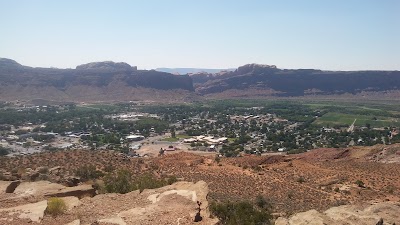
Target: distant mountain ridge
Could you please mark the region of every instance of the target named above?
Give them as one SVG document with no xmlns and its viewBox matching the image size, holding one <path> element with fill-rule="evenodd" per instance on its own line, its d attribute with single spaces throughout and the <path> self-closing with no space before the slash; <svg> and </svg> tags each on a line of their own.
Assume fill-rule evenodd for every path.
<svg viewBox="0 0 400 225">
<path fill-rule="evenodd" d="M 22 66 L 22 65 L 11 59 L 4 58 L 0 58 L 0 66 L 5 67 L 11 66 L 18 67 Z"/>
<path fill-rule="evenodd" d="M 35 99 L 42 99 L 56 101 L 116 101 L 139 100 L 158 100 L 169 97 L 172 99 L 176 98 L 181 99 L 191 95 L 194 91 L 192 80 L 188 75 L 177 76 L 172 74 L 150 70 L 137 70 L 137 67 L 133 67 L 126 63 L 115 63 L 111 61 L 90 63 L 77 66 L 76 69 L 34 68 L 26 66 L 22 66 L 13 60 L 0 58 L 0 100 Z"/>
<path fill-rule="evenodd" d="M 237 97 L 266 96 L 291 97 L 317 95 L 337 95 L 346 94 L 355 95 L 366 92 L 396 92 L 400 90 L 400 71 L 326 71 L 311 69 L 279 69 L 275 66 L 255 64 L 248 64 L 238 68 L 234 71 L 217 73 L 218 74 L 200 73 L 191 75 L 197 92 L 202 95 L 209 96 L 217 96 L 222 94 L 226 97 Z"/>
<path fill-rule="evenodd" d="M 89 63 L 78 66 L 74 69 L 35 68 L 22 65 L 13 60 L 0 58 L 0 101 L 41 99 L 62 102 L 74 102 L 119 101 L 146 100 L 162 102 L 191 101 L 206 98 L 258 98 L 281 97 L 306 97 L 317 98 L 327 96 L 363 97 L 375 96 L 375 98 L 400 99 L 400 71 L 327 71 L 312 69 L 280 69 L 273 65 L 248 64 L 231 71 L 219 71 L 215 73 L 204 72 L 190 73 L 186 75 L 175 75 L 170 73 L 153 70 L 139 70 L 134 66 L 122 62 L 118 63 L 110 61 Z"/>
<path fill-rule="evenodd" d="M 79 65 L 75 68 L 81 70 L 86 69 L 84 70 L 91 69 L 99 69 L 118 70 L 131 70 L 136 71 L 137 69 L 137 67 L 135 66 L 133 67 L 126 63 L 122 62 L 117 63 L 115 62 L 109 61 L 106 61 L 102 62 L 95 62 Z"/>
<path fill-rule="evenodd" d="M 166 72 L 174 74 L 182 74 L 180 75 L 186 74 L 199 73 L 203 72 L 208 73 L 217 73 L 223 71 L 234 71 L 235 69 L 236 68 L 220 69 L 216 69 L 198 68 L 157 68 L 154 70 L 162 72 Z"/>
</svg>

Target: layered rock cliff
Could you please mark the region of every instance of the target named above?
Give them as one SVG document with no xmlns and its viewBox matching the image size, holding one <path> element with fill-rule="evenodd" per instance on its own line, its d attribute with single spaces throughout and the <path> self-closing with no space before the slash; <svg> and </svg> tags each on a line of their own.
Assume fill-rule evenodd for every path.
<svg viewBox="0 0 400 225">
<path fill-rule="evenodd" d="M 0 100 L 22 100 L 41 99 L 57 101 L 116 101 L 139 100 L 161 100 L 165 97 L 167 101 L 176 98 L 182 99 L 190 95 L 194 90 L 191 77 L 185 75 L 179 76 L 152 70 L 138 70 L 126 63 L 103 62 L 91 63 L 78 66 L 74 69 L 35 68 L 23 66 L 12 60 L 6 59 L 0 59 Z"/>
<path fill-rule="evenodd" d="M 326 71 L 310 69 L 299 69 L 293 70 L 279 69 L 275 66 L 253 64 L 250 64 L 239 67 L 236 71 L 213 74 L 208 74 L 204 73 L 191 75 L 195 83 L 196 90 L 199 94 L 209 96 L 218 95 L 224 93 L 232 93 L 228 96 L 234 96 L 236 92 L 240 92 L 238 96 L 241 94 L 248 97 L 260 95 L 261 96 L 274 96 L 281 97 L 323 95 L 336 95 L 345 94 L 356 95 L 365 92 L 376 92 L 385 93 L 400 90 L 400 71 Z"/>
</svg>

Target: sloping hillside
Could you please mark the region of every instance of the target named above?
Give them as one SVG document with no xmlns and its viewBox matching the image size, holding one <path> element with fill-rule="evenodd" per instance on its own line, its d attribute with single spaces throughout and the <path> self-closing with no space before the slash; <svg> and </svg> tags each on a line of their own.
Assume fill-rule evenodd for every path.
<svg viewBox="0 0 400 225">
<path fill-rule="evenodd" d="M 380 145 L 372 147 L 358 147 L 342 149 L 318 149 L 297 155 L 286 155 L 246 156 L 234 158 L 222 158 L 217 162 L 214 156 L 203 156 L 185 152 L 175 153 L 168 153 L 164 156 L 153 158 L 125 158 L 116 152 L 108 151 L 94 151 L 76 150 L 51 152 L 10 158 L 6 157 L 0 157 L 0 172 L 5 180 L 13 180 L 29 176 L 27 171 L 36 170 L 44 165 L 50 168 L 60 168 L 62 176 L 48 175 L 48 180 L 59 183 L 66 183 L 66 178 L 75 175 L 75 171 L 83 165 L 91 165 L 103 171 L 109 166 L 120 169 L 126 169 L 135 174 L 151 173 L 158 176 L 175 176 L 180 179 L 192 182 L 205 181 L 209 187 L 209 201 L 222 201 L 251 200 L 262 194 L 272 205 L 275 213 L 283 215 L 287 215 L 312 209 L 324 211 L 331 207 L 347 204 L 355 204 L 373 201 L 400 201 L 400 180 L 398 160 L 393 160 L 400 157 L 400 145 L 384 146 Z"/>
</svg>

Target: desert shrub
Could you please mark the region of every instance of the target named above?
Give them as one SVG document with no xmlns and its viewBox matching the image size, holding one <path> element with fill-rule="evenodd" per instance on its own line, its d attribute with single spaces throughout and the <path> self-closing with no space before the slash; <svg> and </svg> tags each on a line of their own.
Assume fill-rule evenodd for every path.
<svg viewBox="0 0 400 225">
<path fill-rule="evenodd" d="M 362 182 L 364 181 L 358 180 L 354 183 L 359 187 L 365 187 L 365 184 Z"/>
<path fill-rule="evenodd" d="M 169 186 L 170 185 L 178 181 L 178 180 L 175 176 L 171 176 L 167 178 L 167 182 Z"/>
<path fill-rule="evenodd" d="M 110 164 L 110 165 L 104 167 L 104 171 L 108 173 L 110 173 L 114 171 L 115 169 L 115 167 L 114 166 Z"/>
<path fill-rule="evenodd" d="M 175 176 L 171 176 L 164 179 L 159 179 L 155 177 L 149 173 L 142 174 L 137 176 L 133 176 L 129 171 L 125 170 L 120 170 L 116 172 L 108 175 L 104 177 L 104 188 L 106 192 L 113 193 L 123 193 L 121 194 L 127 193 L 131 191 L 138 190 L 141 192 L 145 189 L 153 189 L 162 187 L 168 185 L 172 184 L 178 181 L 178 180 Z"/>
<path fill-rule="evenodd" d="M 255 207 L 255 205 L 249 202 L 245 201 L 241 201 L 241 202 L 211 203 L 210 208 L 211 213 L 215 216 L 220 220 L 219 224 L 228 225 L 267 225 L 271 224 L 272 217 L 270 211 L 261 208 Z"/>
<path fill-rule="evenodd" d="M 11 171 L 12 174 L 18 174 L 19 169 L 17 168 L 13 168 Z"/>
<path fill-rule="evenodd" d="M 18 168 L 17 173 L 17 174 L 22 175 L 26 173 L 26 169 L 24 168 Z"/>
<path fill-rule="evenodd" d="M 394 193 L 396 189 L 393 185 L 390 185 L 386 187 L 387 192 L 390 194 L 394 194 Z M 0 176 L 1 178 L 1 174 L 0 172 Z"/>
<path fill-rule="evenodd" d="M 252 166 L 252 168 L 255 172 L 259 172 L 263 170 L 262 169 L 260 166 Z"/>
<path fill-rule="evenodd" d="M 53 216 L 57 216 L 63 214 L 67 209 L 65 202 L 60 198 L 54 197 L 55 198 L 50 198 L 48 201 L 47 207 L 45 211 L 47 215 L 48 214 Z"/>
<path fill-rule="evenodd" d="M 159 166 L 155 164 L 150 164 L 150 168 L 153 170 L 158 170 L 159 168 Z"/>
<path fill-rule="evenodd" d="M 168 184 L 167 181 L 166 181 L 162 179 L 157 179 L 153 176 L 150 174 L 148 174 L 146 173 L 135 178 L 134 181 L 133 186 L 134 184 L 134 190 L 140 190 L 141 193 L 144 189 L 153 189 L 162 187 L 167 185 Z"/>
<path fill-rule="evenodd" d="M 48 167 L 40 167 L 38 171 L 40 174 L 47 174 L 49 170 Z"/>
<path fill-rule="evenodd" d="M 106 189 L 105 186 L 104 181 L 100 180 L 95 180 L 92 186 L 97 192 L 97 194 L 102 194 L 106 193 Z"/>
<path fill-rule="evenodd" d="M 255 200 L 255 202 L 256 206 L 260 208 L 261 209 L 270 210 L 272 208 L 269 202 L 267 202 L 265 198 L 263 196 L 259 195 L 258 195 Z"/>
<path fill-rule="evenodd" d="M 294 192 L 293 191 L 289 191 L 287 194 L 287 196 L 289 199 L 293 199 L 294 195 Z"/>
<path fill-rule="evenodd" d="M 104 187 L 106 191 L 106 192 L 113 193 L 120 193 L 122 194 L 127 193 L 134 190 L 134 187 L 132 183 L 132 177 L 131 179 L 132 174 L 129 171 L 125 170 L 119 170 L 117 173 L 113 174 L 108 174 L 104 179 Z"/>
<path fill-rule="evenodd" d="M 10 153 L 10 149 L 8 148 L 6 148 L 2 146 L 0 146 L 0 156 L 8 155 Z"/>
<path fill-rule="evenodd" d="M 347 190 L 343 190 L 342 193 L 347 195 L 351 195 L 351 192 Z"/>
<path fill-rule="evenodd" d="M 304 183 L 305 181 L 304 177 L 300 176 L 302 177 L 297 178 L 297 180 L 296 181 L 300 183 Z"/>
<path fill-rule="evenodd" d="M 93 165 L 85 165 L 80 167 L 76 170 L 75 175 L 81 178 L 82 181 L 88 181 L 86 180 L 96 179 L 105 175 L 100 171 L 96 170 L 96 167 Z"/>
<path fill-rule="evenodd" d="M 37 180 L 49 180 L 49 176 L 46 174 L 40 174 L 37 178 Z"/>
</svg>

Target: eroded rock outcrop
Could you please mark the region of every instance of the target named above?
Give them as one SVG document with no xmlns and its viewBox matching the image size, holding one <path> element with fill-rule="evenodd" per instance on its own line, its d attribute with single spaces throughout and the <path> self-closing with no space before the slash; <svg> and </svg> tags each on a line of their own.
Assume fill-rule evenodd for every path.
<svg viewBox="0 0 400 225">
<path fill-rule="evenodd" d="M 315 210 L 311 210 L 306 212 L 298 213 L 288 218 L 281 217 L 276 220 L 275 225 L 322 225 L 326 224 L 333 225 L 338 225 L 349 224 L 354 225 L 377 224 L 380 220 L 385 225 L 399 224 L 400 222 L 399 216 L 400 210 L 400 203 L 396 202 L 383 202 L 367 205 L 368 206 L 349 205 L 345 205 L 331 208 L 322 213 Z"/>
<path fill-rule="evenodd" d="M 50 196 L 59 196 L 74 189 L 78 190 L 83 189 L 84 191 L 86 185 L 79 185 L 75 187 L 67 187 L 45 181 L 38 182 L 22 182 L 11 195 L 4 194 L 0 200 L 0 214 L 0 224 L 16 225 L 25 224 L 33 222 L 45 225 L 62 224 L 74 225 L 85 224 L 113 224 L 128 225 L 139 224 L 143 225 L 174 224 L 201 224 L 205 225 L 216 224 L 217 219 L 211 219 L 208 207 L 207 194 L 208 196 L 208 185 L 203 180 L 196 183 L 188 182 L 179 182 L 163 187 L 156 189 L 146 189 L 141 192 L 138 190 L 123 194 L 112 193 L 93 196 L 95 197 L 87 196 L 80 199 L 75 196 L 60 197 L 65 203 L 67 212 L 58 216 L 55 218 L 45 213 Z M 33 204 L 28 201 L 35 201 Z M 7 203 L 6 207 L 3 203 Z"/>
<path fill-rule="evenodd" d="M 43 218 L 45 210 L 46 210 L 47 206 L 47 199 L 36 203 L 29 204 L 8 208 L 0 209 L 0 214 L 6 212 L 8 217 L 4 217 L 0 216 L 0 218 L 4 221 L 12 222 L 13 217 L 15 214 L 17 218 L 22 219 L 27 219 L 28 221 L 39 222 Z M 19 223 L 23 225 L 23 222 Z"/>
<path fill-rule="evenodd" d="M 129 198 L 136 196 L 135 200 L 141 202 L 141 203 L 122 211 L 110 215 L 111 216 L 98 219 L 98 222 L 105 222 L 117 224 L 144 224 L 194 224 L 196 215 L 198 212 L 198 207 L 200 207 L 202 220 L 195 224 L 214 224 L 218 221 L 214 219 L 210 219 L 210 214 L 208 208 L 207 193 L 208 195 L 208 186 L 203 180 L 196 183 L 186 182 L 179 182 L 157 189 L 153 189 L 145 190 L 141 193 L 137 192 L 132 192 L 124 195 Z M 96 196 L 92 201 L 99 201 L 100 196 Z M 102 200 L 108 195 L 100 197 Z M 199 201 L 202 204 L 199 206 Z"/>
<path fill-rule="evenodd" d="M 18 197 L 40 196 L 49 197 L 61 197 L 74 196 L 79 198 L 86 197 L 92 197 L 96 194 L 94 188 L 90 185 L 81 185 L 73 187 L 67 187 L 60 184 L 54 183 L 47 181 L 39 181 L 37 182 L 23 182 L 15 189 L 14 194 Z"/>
</svg>

